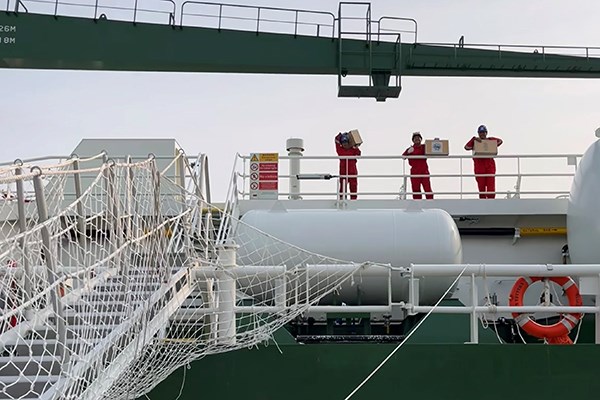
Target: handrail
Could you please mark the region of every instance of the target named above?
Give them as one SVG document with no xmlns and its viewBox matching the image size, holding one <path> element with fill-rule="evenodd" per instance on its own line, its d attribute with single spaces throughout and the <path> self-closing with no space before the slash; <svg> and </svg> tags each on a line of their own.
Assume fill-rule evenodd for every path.
<svg viewBox="0 0 600 400">
<path fill-rule="evenodd" d="M 507 51 L 525 53 L 526 48 L 535 54 L 539 54 L 544 61 L 546 56 L 560 56 L 583 57 L 589 60 L 591 51 L 600 53 L 600 47 L 594 46 L 577 46 L 555 45 L 508 44 L 498 44 L 472 43 L 466 44 L 462 42 L 456 43 L 434 42 L 428 42 L 426 43 L 417 43 L 422 46 L 437 46 L 453 48 L 456 56 L 458 55 L 458 50 L 461 49 L 473 50 L 478 49 L 492 50 L 497 49 L 499 57 L 502 57 L 502 52 Z M 548 50 L 568 50 L 572 52 L 581 52 L 581 55 L 571 54 L 563 54 L 556 52 L 548 52 Z"/>
<path fill-rule="evenodd" d="M 412 18 L 394 17 L 384 16 L 375 21 L 371 21 L 377 25 L 377 31 L 378 41 L 380 40 L 380 36 L 383 30 L 393 34 L 396 33 L 400 34 L 403 33 L 409 33 L 414 35 L 414 44 L 418 43 L 417 32 L 418 27 L 417 25 L 417 21 Z M 381 26 L 384 20 L 408 21 L 413 22 L 414 24 L 414 31 L 399 30 L 393 29 L 382 29 Z"/>
<path fill-rule="evenodd" d="M 321 26 L 332 27 L 332 38 L 334 37 L 336 16 L 333 13 L 329 12 L 300 9 L 294 9 L 274 7 L 256 6 L 234 4 L 206 2 L 200 1 L 187 0 L 181 4 L 179 25 L 182 29 L 184 26 L 184 15 L 207 17 L 212 18 L 218 18 L 217 23 L 217 27 L 219 30 L 223 29 L 222 23 L 224 19 L 239 20 L 256 21 L 256 34 L 261 33 L 260 26 L 261 21 L 266 22 L 271 22 L 285 24 L 294 24 L 294 36 L 298 35 L 298 26 L 302 25 L 317 26 L 316 36 L 320 37 Z M 299 14 L 310 14 L 331 17 L 331 25 L 322 23 L 304 23 L 298 21 Z M 190 5 L 211 6 L 218 7 L 218 15 L 210 14 L 200 14 L 186 13 L 185 8 Z M 268 11 L 287 12 L 294 13 L 294 21 L 261 18 L 261 11 Z M 223 16 L 224 8 L 233 8 L 251 10 L 256 10 L 257 15 L 256 18 L 233 16 Z"/>
<path fill-rule="evenodd" d="M 582 154 L 540 154 L 520 155 L 502 154 L 494 156 L 452 155 L 442 157 L 424 156 L 377 155 L 365 156 L 317 156 L 303 155 L 301 161 L 309 176 L 300 179 L 304 182 L 299 195 L 309 198 L 338 198 L 338 178 L 358 178 L 360 182 L 357 194 L 365 198 L 398 198 L 402 199 L 411 194 L 420 194 L 409 190 L 409 178 L 430 178 L 433 185 L 433 195 L 450 198 L 484 194 L 495 194 L 504 196 L 508 199 L 516 199 L 526 196 L 530 198 L 559 198 L 570 194 L 568 185 L 575 174 L 576 166 L 568 163 L 559 164 L 560 168 L 553 168 L 550 173 L 543 163 L 559 160 L 580 159 Z M 462 160 L 475 158 L 497 158 L 497 172 L 493 174 L 485 174 L 475 173 L 470 165 Z M 287 169 L 287 162 L 296 158 L 285 155 L 278 157 L 282 163 L 277 177 L 280 181 L 279 198 L 290 196 L 287 186 L 282 188 L 281 180 L 288 181 L 299 176 L 291 174 Z M 406 161 L 412 159 L 429 159 L 430 174 L 411 174 Z M 336 161 L 348 159 L 359 160 L 359 171 L 358 175 L 346 174 L 339 174 Z M 496 192 L 478 193 L 475 178 L 496 177 L 498 182 Z M 243 182 L 237 195 L 242 199 L 248 199 L 250 195 L 245 186 L 251 175 L 249 170 L 241 166 L 236 171 L 235 177 Z M 370 169 L 368 161 L 386 161 L 388 167 L 385 171 Z M 452 166 L 437 171 L 442 162 Z M 248 161 L 250 155 L 237 155 L 241 160 Z M 530 172 L 523 168 L 524 161 Z"/>
<path fill-rule="evenodd" d="M 132 18 L 114 18 L 117 20 L 123 20 L 134 23 L 140 22 L 138 13 L 169 14 L 169 20 L 168 25 L 175 26 L 175 18 L 177 6 L 174 0 L 131 0 L 133 6 L 126 6 L 107 4 L 103 4 L 103 0 L 91 0 L 94 4 L 88 4 L 71 0 L 16 0 L 16 5 L 15 12 L 18 12 L 19 4 L 24 8 L 27 13 L 29 11 L 24 3 L 34 3 L 51 6 L 52 12 L 35 11 L 36 14 L 44 14 L 56 16 L 67 15 L 71 16 L 73 14 L 64 14 L 59 11 L 61 7 L 68 7 L 89 10 L 93 9 L 93 15 L 85 15 L 82 17 L 90 17 L 95 20 L 107 18 L 100 10 L 127 11 L 132 12 Z M 159 4 L 169 3 L 171 7 L 167 10 L 156 8 L 151 6 L 143 8 L 140 4 L 152 2 Z M 8 10 L 10 0 L 7 0 L 7 12 Z"/>
<path fill-rule="evenodd" d="M 592 306 L 573 306 L 569 305 L 549 306 L 545 305 L 525 306 L 498 305 L 487 302 L 483 305 L 479 305 L 477 278 L 483 279 L 485 285 L 485 279 L 489 277 L 507 277 L 516 278 L 522 276 L 549 278 L 553 277 L 570 276 L 597 280 L 600 273 L 600 265 L 596 264 L 456 264 L 411 264 L 409 268 L 404 268 L 403 272 L 409 276 L 409 302 L 401 304 L 410 314 L 430 312 L 452 314 L 470 314 L 470 343 L 479 343 L 479 319 L 485 314 L 548 312 L 557 313 L 594 313 L 596 319 L 600 318 L 600 307 L 596 304 Z M 454 277 L 459 273 L 470 280 L 469 297 L 472 302 L 463 306 L 423 306 L 419 304 L 418 290 L 418 282 L 421 277 Z M 600 291 L 596 283 L 590 286 L 594 288 L 596 301 L 600 296 Z M 600 344 L 600 336 L 596 335 L 596 344 Z"/>
</svg>

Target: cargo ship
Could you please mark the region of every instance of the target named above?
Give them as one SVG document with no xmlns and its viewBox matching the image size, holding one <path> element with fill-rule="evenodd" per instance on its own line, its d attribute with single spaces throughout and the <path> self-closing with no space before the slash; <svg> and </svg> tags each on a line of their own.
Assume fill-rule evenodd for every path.
<svg viewBox="0 0 600 400">
<path fill-rule="evenodd" d="M 189 156 L 175 139 L 84 139 L 67 156 L 20 159 L 0 164 L 0 310 L 0 399 L 77 399 L 196 398 L 200 396 L 261 399 L 306 398 L 370 399 L 376 396 L 403 395 L 419 398 L 504 398 L 511 396 L 586 397 L 598 390 L 596 361 L 600 340 L 600 269 L 598 247 L 599 141 L 594 142 L 584 154 L 496 154 L 498 187 L 484 200 L 474 188 L 473 154 L 426 155 L 443 173 L 431 172 L 434 199 L 413 199 L 407 156 L 365 155 L 357 157 L 360 168 L 388 163 L 375 174 L 356 174 L 361 187 L 354 201 L 339 189 L 338 163 L 352 157 L 314 154 L 299 136 L 285 141 L 286 152 L 237 155 L 224 203 L 212 201 L 208 155 Z M 0 66 L 10 68 L 331 74 L 338 76 L 338 97 L 370 97 L 381 102 L 401 95 L 400 77 L 438 74 L 458 76 L 600 77 L 600 60 L 585 55 L 564 55 L 562 51 L 525 52 L 517 46 L 493 47 L 418 43 L 415 20 L 400 18 L 372 19 L 369 3 L 341 3 L 336 13 L 200 2 L 170 3 L 158 9 L 118 7 L 97 2 L 84 7 L 89 16 L 62 16 L 65 4 L 9 0 L 0 22 L 10 42 L 0 49 Z M 205 37 L 212 51 L 159 61 L 131 44 L 153 40 L 159 50 L 171 46 L 165 38 L 182 44 Z M 290 48 L 289 54 L 273 52 L 249 65 L 220 50 L 235 41 L 250 50 Z M 358 33 L 347 25 L 346 7 L 365 6 L 366 29 Z M 257 13 L 251 30 L 235 30 L 224 24 L 241 16 L 227 13 L 239 9 Z M 383 25 L 390 19 L 409 24 L 415 40 L 407 44 Z M 270 13 L 292 15 L 284 24 L 293 32 L 269 31 Z M 120 34 L 122 48 L 108 51 L 101 35 Z M 47 38 L 48 51 L 38 52 L 41 37 Z M 199 26 L 200 18 L 209 18 L 214 26 Z M 346 80 L 367 75 L 366 84 Z M 315 14 L 318 22 L 302 19 Z"/>
</svg>

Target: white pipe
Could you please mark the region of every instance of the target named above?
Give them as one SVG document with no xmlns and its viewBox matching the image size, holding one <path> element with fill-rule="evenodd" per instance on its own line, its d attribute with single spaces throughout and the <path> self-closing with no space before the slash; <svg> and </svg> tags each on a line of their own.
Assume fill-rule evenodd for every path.
<svg viewBox="0 0 600 400">
<path fill-rule="evenodd" d="M 470 326 L 471 336 L 470 334 L 471 343 L 476 344 L 478 343 L 478 334 L 479 328 L 478 319 L 478 315 L 476 310 L 478 301 L 478 294 L 475 274 L 471 274 L 471 301 L 472 307 L 471 305 L 470 322 Z"/>
<path fill-rule="evenodd" d="M 562 313 L 596 313 L 600 312 L 600 307 L 588 306 L 573 306 L 575 307 L 563 306 L 550 307 L 542 306 L 476 306 L 474 310 L 478 313 L 487 313 L 491 314 L 506 313 L 532 313 L 539 312 Z M 469 314 L 473 312 L 473 307 L 467 306 L 442 306 L 435 308 L 434 313 L 451 314 Z M 416 313 L 428 313 L 433 307 L 431 306 L 419 306 L 411 307 L 407 305 L 408 309 Z"/>
<path fill-rule="evenodd" d="M 300 160 L 303 155 L 304 147 L 303 139 L 299 138 L 289 138 L 286 142 L 286 146 L 289 158 L 289 170 L 290 174 L 289 185 L 289 199 L 294 200 L 301 199 L 300 192 L 300 182 L 297 176 L 300 172 Z"/>
<path fill-rule="evenodd" d="M 596 313 L 595 318 L 595 342 L 596 344 L 600 344 L 600 306 L 599 309 Z M 598 285 L 596 294 L 595 299 L 597 305 L 600 304 L 600 275 L 598 275 L 597 278 Z"/>
<path fill-rule="evenodd" d="M 217 339 L 220 344 L 233 345 L 236 343 L 236 318 L 234 309 L 236 301 L 236 280 L 223 270 L 219 274 L 217 283 L 218 285 L 218 311 L 219 309 L 217 328 Z M 237 246 L 226 245 L 219 249 L 218 258 L 219 263 L 226 269 L 236 266 L 236 256 Z"/>
<path fill-rule="evenodd" d="M 276 278 L 280 277 L 287 272 L 291 274 L 296 274 L 300 272 L 304 272 L 307 268 L 310 269 L 310 275 L 315 276 L 321 274 L 328 274 L 332 275 L 339 274 L 347 274 L 360 269 L 383 276 L 388 274 L 389 266 L 365 263 L 363 264 L 309 264 L 304 268 L 300 268 L 291 270 L 287 270 L 286 266 L 232 266 L 227 268 L 227 272 L 236 279 L 253 277 L 262 278 Z M 193 267 L 193 274 L 196 279 L 201 279 L 214 278 L 222 268 L 215 266 L 203 266 L 199 267 Z"/>
<path fill-rule="evenodd" d="M 312 313 L 392 313 L 392 306 L 313 306 L 308 308 L 307 312 Z M 173 319 L 188 319 L 191 317 L 202 317 L 207 314 L 220 314 L 220 308 L 208 307 L 207 308 L 187 309 L 183 308 L 177 311 Z M 261 313 L 278 313 L 286 310 L 285 306 L 235 306 L 234 310 L 236 314 Z"/>
<path fill-rule="evenodd" d="M 534 306 L 522 306 L 518 307 L 502 306 L 493 307 L 485 306 L 477 306 L 474 311 L 479 314 L 523 313 L 548 312 L 559 314 L 560 313 L 596 313 L 600 312 L 600 307 L 585 306 L 573 307 L 564 306 L 556 307 Z M 308 308 L 307 313 L 387 313 L 392 314 L 392 306 L 381 305 L 383 306 L 313 306 Z M 188 319 L 191 317 L 202 317 L 207 314 L 220 314 L 220 308 L 208 307 L 209 308 L 187 309 L 183 308 L 176 312 L 174 319 L 181 318 Z M 277 313 L 285 310 L 285 307 L 269 306 L 240 306 L 233 309 L 236 314 L 245 313 Z M 432 313 L 447 314 L 471 314 L 473 311 L 473 307 L 467 306 L 438 306 Z M 434 306 L 421 306 L 411 307 L 408 303 L 404 308 L 416 313 L 428 313 Z"/>
<path fill-rule="evenodd" d="M 560 264 L 556 265 L 548 264 L 513 264 L 509 265 L 499 264 L 474 264 L 472 265 L 467 265 L 464 274 L 473 274 L 477 276 L 486 276 L 490 277 L 505 276 L 535 276 L 540 277 L 583 276 L 598 276 L 600 273 L 600 265 L 596 264 Z M 464 264 L 414 264 L 410 266 L 415 276 L 458 276 L 466 265 Z"/>
<path fill-rule="evenodd" d="M 268 279 L 281 277 L 286 271 L 286 266 L 234 266 L 227 268 L 227 273 L 231 276 L 237 279 L 248 278 L 248 277 L 268 280 Z M 204 266 L 200 267 L 192 267 L 192 275 L 197 280 L 202 280 L 210 278 L 216 278 L 217 276 L 222 270 L 221 268 L 214 266 Z"/>
</svg>

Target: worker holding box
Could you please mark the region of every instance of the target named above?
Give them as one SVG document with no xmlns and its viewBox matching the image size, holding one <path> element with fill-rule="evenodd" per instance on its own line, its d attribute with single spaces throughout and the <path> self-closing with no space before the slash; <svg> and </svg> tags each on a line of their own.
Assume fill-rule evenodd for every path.
<svg viewBox="0 0 600 400">
<path fill-rule="evenodd" d="M 340 159 L 339 168 L 339 194 L 340 199 L 346 198 L 347 188 L 349 185 L 350 191 L 350 197 L 353 201 L 357 199 L 357 159 Z M 349 133 L 339 133 L 335 138 L 336 151 L 338 156 L 360 156 L 362 151 L 357 147 L 361 144 L 352 145 Z"/>
<path fill-rule="evenodd" d="M 480 125 L 477 130 L 478 136 L 470 139 L 465 146 L 465 150 L 473 150 L 474 172 L 478 187 L 480 199 L 491 199 L 495 198 L 495 180 L 496 166 L 493 157 L 475 157 L 478 155 L 483 156 L 488 155 L 488 156 L 497 154 L 497 147 L 504 143 L 501 139 L 493 137 L 487 137 L 487 127 L 484 125 Z M 491 176 L 476 176 L 480 174 Z"/>
<path fill-rule="evenodd" d="M 411 168 L 410 172 L 411 176 L 410 177 L 413 195 L 413 199 L 422 199 L 421 188 L 422 187 L 427 199 L 433 199 L 433 195 L 430 182 L 428 165 L 426 158 L 409 158 L 408 162 Z M 406 149 L 402 155 L 405 156 L 425 156 L 425 146 L 422 142 L 422 135 L 418 132 L 412 133 L 412 139 L 413 145 Z M 426 176 L 414 176 L 412 175 L 428 175 Z"/>
</svg>

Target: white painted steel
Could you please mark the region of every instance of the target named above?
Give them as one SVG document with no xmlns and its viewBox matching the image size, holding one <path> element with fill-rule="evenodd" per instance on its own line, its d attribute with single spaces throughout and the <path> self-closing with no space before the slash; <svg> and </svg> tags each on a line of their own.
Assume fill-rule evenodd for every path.
<svg viewBox="0 0 600 400">
<path fill-rule="evenodd" d="M 599 244 L 600 232 L 600 209 L 598 205 L 600 197 L 600 141 L 596 141 L 588 148 L 580 162 L 571 187 L 570 197 L 567 215 L 568 241 L 571 260 L 575 263 L 600 263 L 600 248 Z"/>
<path fill-rule="evenodd" d="M 226 272 L 227 269 L 236 266 L 236 256 L 237 246 L 233 245 L 228 245 L 218 249 L 218 259 L 219 263 L 225 270 L 219 273 L 217 282 L 218 286 L 218 308 L 217 339 L 220 344 L 234 345 L 236 341 L 236 321 L 234 308 L 236 303 L 236 280 Z"/>
<path fill-rule="evenodd" d="M 478 343 L 478 337 L 479 327 L 477 321 L 478 315 L 476 311 L 476 306 L 478 302 L 478 294 L 475 274 L 471 274 L 471 304 L 472 304 L 471 308 L 472 310 L 470 314 L 471 321 L 470 332 L 471 343 Z"/>
<path fill-rule="evenodd" d="M 286 242 L 315 253 L 342 260 L 388 264 L 395 267 L 407 266 L 415 262 L 450 264 L 462 262 L 462 247 L 457 227 L 449 214 L 442 210 L 398 210 L 393 209 L 371 210 L 286 210 L 279 207 L 275 210 L 254 210 L 246 212 L 242 218 L 243 222 Z M 339 299 L 349 304 L 385 304 L 389 302 L 387 290 L 389 271 L 385 268 L 365 268 L 358 272 L 352 282 L 342 285 Z M 424 279 L 420 283 L 420 299 L 423 304 L 434 304 L 455 278 L 450 277 Z M 406 301 L 408 294 L 408 280 L 397 271 L 392 271 L 391 275 L 393 292 L 392 301 Z M 241 248 L 238 257 L 239 264 L 276 264 L 275 256 L 260 254 Z M 255 247 L 260 248 L 269 238 L 260 235 L 241 223 L 236 233 L 237 237 L 251 237 Z M 288 268 L 302 267 L 314 261 L 305 258 L 297 259 L 288 260 Z M 327 298 L 320 304 L 328 304 Z M 360 288 L 360 300 L 357 293 Z"/>
<path fill-rule="evenodd" d="M 511 276 L 515 277 L 522 276 L 552 277 L 569 276 L 597 276 L 600 272 L 600 264 L 548 264 L 544 265 L 518 264 L 505 265 L 499 264 L 474 264 L 466 266 L 465 275 L 472 274 L 479 276 L 497 277 L 502 276 Z M 445 264 L 441 265 L 427 264 L 413 264 L 411 268 L 413 269 L 415 275 L 431 276 L 458 275 L 464 267 L 464 265 Z"/>
<path fill-rule="evenodd" d="M 476 313 L 494 314 L 513 313 L 525 313 L 550 312 L 558 314 L 559 313 L 596 313 L 600 311 L 600 307 L 588 306 L 553 306 L 549 307 L 545 306 L 477 306 L 474 308 Z M 472 306 L 441 306 L 434 309 L 433 313 L 450 314 L 470 314 L 474 311 Z M 430 306 L 413 306 L 407 305 L 412 312 L 419 313 L 427 313 L 434 307 Z"/>
<path fill-rule="evenodd" d="M 304 143 L 302 138 L 289 138 L 286 142 L 286 148 L 288 152 L 289 160 L 289 170 L 290 174 L 289 183 L 289 199 L 294 200 L 301 199 L 300 194 L 300 182 L 297 176 L 300 172 L 300 159 L 304 150 Z"/>
</svg>

